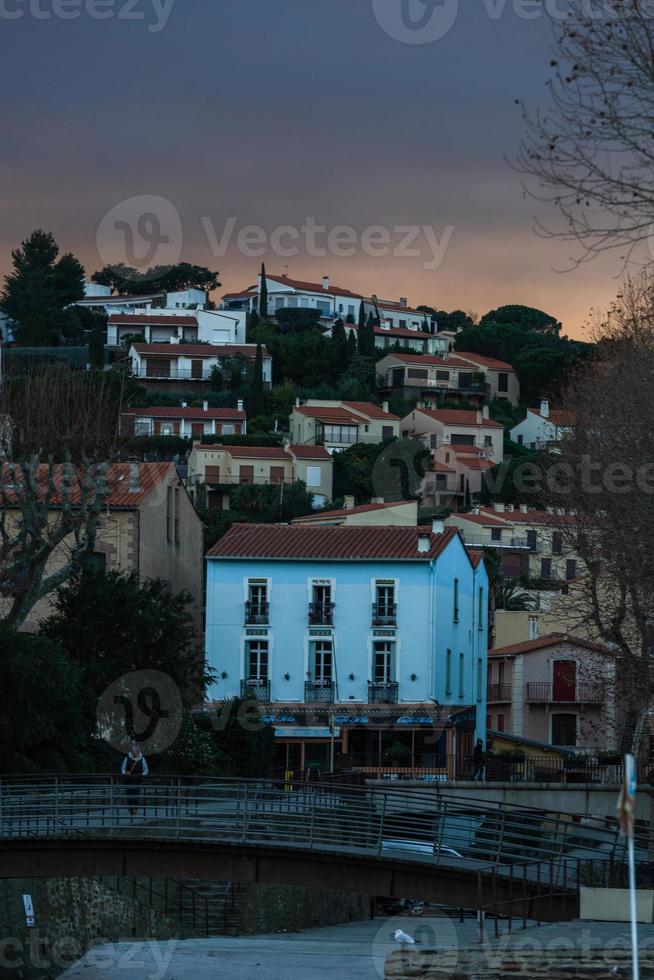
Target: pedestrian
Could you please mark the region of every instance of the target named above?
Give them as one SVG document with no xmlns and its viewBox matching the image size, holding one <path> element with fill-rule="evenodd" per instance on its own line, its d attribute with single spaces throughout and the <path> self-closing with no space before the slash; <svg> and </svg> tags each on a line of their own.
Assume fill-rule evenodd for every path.
<svg viewBox="0 0 654 980">
<path fill-rule="evenodd" d="M 127 785 L 126 793 L 129 810 L 132 817 L 136 815 L 140 797 L 143 777 L 148 775 L 148 766 L 138 744 L 133 742 L 127 755 L 124 759 L 121 768 L 121 773 Z"/>
<path fill-rule="evenodd" d="M 485 763 L 485 757 L 483 741 L 481 739 L 477 739 L 474 749 L 473 754 L 474 771 L 473 778 L 474 781 L 483 781 L 484 777 Z"/>
</svg>

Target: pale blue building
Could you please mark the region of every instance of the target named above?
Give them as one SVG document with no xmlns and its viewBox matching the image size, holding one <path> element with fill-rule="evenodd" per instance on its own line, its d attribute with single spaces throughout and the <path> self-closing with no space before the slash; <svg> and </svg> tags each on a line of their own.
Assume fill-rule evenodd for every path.
<svg viewBox="0 0 654 980">
<path fill-rule="evenodd" d="M 280 768 L 303 769 L 311 762 L 329 770 L 337 759 L 367 768 L 460 769 L 470 755 L 474 737 L 484 737 L 486 717 L 486 673 L 488 630 L 488 578 L 483 562 L 467 552 L 457 531 L 436 522 L 430 527 L 383 526 L 234 525 L 207 555 L 206 654 L 216 677 L 208 698 L 215 701 L 239 695 L 261 701 L 264 715 L 276 726 Z"/>
</svg>

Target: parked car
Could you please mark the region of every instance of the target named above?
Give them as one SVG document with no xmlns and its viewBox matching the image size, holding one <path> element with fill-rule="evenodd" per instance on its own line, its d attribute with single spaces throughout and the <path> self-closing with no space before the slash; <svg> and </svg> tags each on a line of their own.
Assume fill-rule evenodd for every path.
<svg viewBox="0 0 654 980">
<path fill-rule="evenodd" d="M 452 847 L 448 845 L 440 845 L 426 841 L 403 839 L 383 839 L 381 842 L 381 849 L 382 853 L 393 852 L 432 855 L 441 854 L 448 857 L 463 858 L 462 854 Z"/>
</svg>

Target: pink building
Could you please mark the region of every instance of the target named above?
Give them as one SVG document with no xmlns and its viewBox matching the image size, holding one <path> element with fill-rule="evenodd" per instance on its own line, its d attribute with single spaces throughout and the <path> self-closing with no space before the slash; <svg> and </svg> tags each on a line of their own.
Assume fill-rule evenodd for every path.
<svg viewBox="0 0 654 980">
<path fill-rule="evenodd" d="M 489 729 L 549 744 L 586 750 L 611 751 L 617 747 L 618 727 L 616 696 L 616 654 L 600 644 L 560 633 L 553 633 L 535 639 L 490 650 L 488 657 L 487 725 Z"/>
</svg>

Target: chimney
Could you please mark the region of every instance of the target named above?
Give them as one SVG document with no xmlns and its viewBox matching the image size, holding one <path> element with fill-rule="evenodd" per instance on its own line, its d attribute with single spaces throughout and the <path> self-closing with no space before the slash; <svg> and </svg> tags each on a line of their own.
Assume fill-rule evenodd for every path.
<svg viewBox="0 0 654 980">
<path fill-rule="evenodd" d="M 520 507 L 520 512 L 524 514 L 527 514 L 529 509 L 527 504 L 522 504 L 521 502 Z"/>
<path fill-rule="evenodd" d="M 330 277 L 328 276 L 323 276 L 322 283 L 323 289 L 325 290 L 329 290 L 330 286 Z"/>
<path fill-rule="evenodd" d="M 408 301 L 406 297 L 400 297 L 399 303 L 400 307 L 405 308 L 409 307 L 408 306 Z"/>
<path fill-rule="evenodd" d="M 434 518 L 432 521 L 432 534 L 437 535 L 443 534 L 445 530 L 445 526 L 444 519 L 440 518 Z"/>
<path fill-rule="evenodd" d="M 244 411 L 244 403 L 243 399 L 238 399 L 237 402 L 237 410 L 241 412 Z"/>
<path fill-rule="evenodd" d="M 477 425 L 481 425 L 483 420 L 483 414 L 481 410 L 477 410 L 476 415 L 476 417 Z"/>
<path fill-rule="evenodd" d="M 301 403 L 300 398 L 298 397 L 296 397 L 295 402 L 295 407 L 300 407 Z"/>
<path fill-rule="evenodd" d="M 137 462 L 133 462 L 129 464 L 129 493 L 137 493 L 141 492 L 140 479 L 140 464 Z"/>
<path fill-rule="evenodd" d="M 512 513 L 514 510 L 514 505 L 511 503 L 507 503 L 505 508 L 507 512 Z"/>
<path fill-rule="evenodd" d="M 549 418 L 550 413 L 549 408 L 549 399 L 541 399 L 540 406 L 540 415 L 544 418 Z"/>
<path fill-rule="evenodd" d="M 482 415 L 483 419 L 489 419 L 489 406 L 485 403 L 482 408 Z"/>
<path fill-rule="evenodd" d="M 480 515 L 481 511 L 480 505 L 476 504 L 478 505 L 473 506 L 473 514 L 476 515 Z"/>
<path fill-rule="evenodd" d="M 206 412 L 207 412 L 209 408 L 209 404 L 207 400 L 204 400 L 203 403 L 203 411 Z"/>
<path fill-rule="evenodd" d="M 382 409 L 385 413 L 389 414 L 389 402 L 385 400 L 382 404 Z"/>
<path fill-rule="evenodd" d="M 493 503 L 493 510 L 497 513 L 504 513 L 505 511 L 505 504 L 502 502 L 497 501 Z"/>
<path fill-rule="evenodd" d="M 186 401 L 182 401 L 181 403 L 181 407 L 183 408 L 187 408 L 188 407 L 188 403 Z"/>
<path fill-rule="evenodd" d="M 354 495 L 344 495 L 344 502 L 343 509 L 348 510 L 354 508 L 355 504 L 355 499 Z"/>
<path fill-rule="evenodd" d="M 175 334 L 170 337 L 170 344 L 174 344 L 179 345 L 180 341 L 180 337 L 176 334 Z"/>
<path fill-rule="evenodd" d="M 431 539 L 429 535 L 424 533 L 419 533 L 418 538 L 418 553 L 423 554 L 428 554 L 431 549 Z"/>
</svg>

